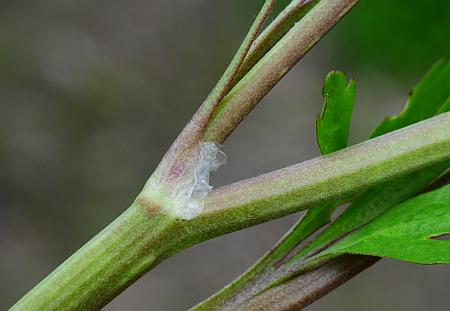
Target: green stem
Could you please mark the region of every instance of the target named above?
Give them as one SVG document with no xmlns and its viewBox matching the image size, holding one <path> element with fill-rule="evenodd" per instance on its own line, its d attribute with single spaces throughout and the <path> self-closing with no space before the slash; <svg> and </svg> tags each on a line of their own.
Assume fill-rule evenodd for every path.
<svg viewBox="0 0 450 311">
<path fill-rule="evenodd" d="M 204 212 L 191 222 L 205 222 L 206 227 L 213 226 L 215 230 L 221 230 L 221 234 L 240 229 L 264 222 L 329 202 L 349 200 L 366 189 L 391 179 L 450 159 L 450 113 L 445 113 L 388 134 L 369 140 L 334 153 L 253 178 L 216 189 L 206 198 Z M 217 219 L 222 219 L 217 226 Z"/>
<path fill-rule="evenodd" d="M 326 156 L 318 158 L 274 172 L 219 188 L 206 197 L 204 212 L 192 220 L 185 221 L 172 217 L 161 203 L 160 198 L 149 197 L 145 190 L 133 205 L 116 220 L 72 256 L 17 303 L 11 310 L 95 310 L 105 305 L 136 280 L 162 260 L 196 243 L 324 203 L 352 197 L 367 188 L 415 170 L 450 159 L 450 112 Z"/>
<path fill-rule="evenodd" d="M 351 255 L 352 256 L 345 255 L 335 259 L 314 270 L 309 271 L 299 277 L 294 278 L 279 286 L 271 289 L 257 296 L 234 309 L 236 311 L 240 310 L 245 311 L 268 310 L 277 311 L 300 310 L 319 299 L 377 262 L 380 259 L 376 257 Z"/>
<path fill-rule="evenodd" d="M 160 213 L 150 214 L 135 203 L 117 219 L 79 250 L 12 307 L 11 310 L 97 310 L 109 302 L 133 282 L 161 260 L 165 253 L 165 240 L 161 233 L 175 220 Z"/>
<path fill-rule="evenodd" d="M 152 177 L 157 180 L 157 183 L 165 183 L 170 184 L 186 175 L 190 173 L 187 162 L 192 158 L 196 148 L 200 141 L 204 140 L 204 134 L 207 127 L 219 104 L 229 91 L 233 85 L 237 74 L 254 41 L 261 30 L 273 7 L 275 0 L 265 0 L 261 9 L 250 28 L 250 29 L 227 68 L 211 92 L 190 120 L 183 129 L 164 156 L 154 173 Z M 217 140 L 211 140 L 222 144 L 224 140 Z M 180 169 L 184 172 L 179 174 Z"/>
<path fill-rule="evenodd" d="M 203 139 L 207 141 L 216 141 L 221 142 L 225 140 L 237 126 L 260 101 L 305 54 L 352 8 L 359 0 L 321 0 L 276 43 L 227 94 L 220 103 L 208 125 Z M 244 63 L 244 71 L 248 70 L 248 63 Z"/>
<path fill-rule="evenodd" d="M 235 83 L 242 79 L 267 52 L 303 17 L 307 14 L 312 7 L 321 0 L 292 0 L 289 4 L 267 27 L 256 39 L 250 49 L 236 76 Z"/>
</svg>

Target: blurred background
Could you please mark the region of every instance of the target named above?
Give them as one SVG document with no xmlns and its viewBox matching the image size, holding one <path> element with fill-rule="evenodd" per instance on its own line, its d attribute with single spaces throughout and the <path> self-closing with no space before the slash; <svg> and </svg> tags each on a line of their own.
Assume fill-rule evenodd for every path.
<svg viewBox="0 0 450 311">
<path fill-rule="evenodd" d="M 90 238 L 120 214 L 133 200 L 167 148 L 215 83 L 240 43 L 262 1 L 177 0 L 173 1 L 59 0 L 22 1 L 2 0 L 0 6 L 0 308 L 6 309 Z M 213 176 L 214 185 L 225 184 L 305 160 L 319 155 L 315 140 L 314 120 L 322 105 L 321 91 L 323 79 L 332 68 L 342 70 L 357 81 L 357 103 L 352 126 L 351 142 L 356 143 L 367 138 L 374 126 L 388 114 L 397 113 L 405 103 L 409 90 L 436 60 L 450 54 L 450 0 L 362 0 L 357 7 L 308 54 L 263 101 L 224 145 L 230 163 Z M 108 306 L 105 310 L 184 310 L 213 293 L 240 274 L 272 245 L 301 215 L 292 216 L 206 242 L 169 259 L 132 286 Z M 450 266 L 421 266 L 384 260 L 313 305 L 307 310 L 449 310 Z M 280 7 L 289 1 L 279 1 Z"/>
</svg>

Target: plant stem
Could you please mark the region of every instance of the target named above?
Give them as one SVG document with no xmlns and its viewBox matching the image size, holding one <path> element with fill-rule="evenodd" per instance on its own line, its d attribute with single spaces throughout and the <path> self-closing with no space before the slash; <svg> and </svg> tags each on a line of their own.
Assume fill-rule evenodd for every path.
<svg viewBox="0 0 450 311">
<path fill-rule="evenodd" d="M 168 184 L 168 188 L 175 181 L 190 173 L 187 162 L 191 159 L 196 147 L 200 141 L 204 140 L 204 133 L 209 123 L 219 104 L 233 85 L 237 74 L 254 41 L 261 30 L 273 7 L 275 0 L 265 0 L 264 4 L 255 19 L 242 43 L 225 71 L 211 92 L 178 136 L 169 149 L 152 175 L 151 178 L 160 184 Z M 223 140 L 215 142 L 223 143 Z"/>
<path fill-rule="evenodd" d="M 95 310 L 105 305 L 128 286 L 163 259 L 197 242 L 208 239 L 211 233 L 204 235 L 201 226 L 193 230 L 189 222 L 184 222 L 166 213 L 163 203 L 157 198 L 145 196 L 145 191 L 137 201 L 116 220 L 85 245 L 25 296 L 14 306 L 12 310 Z M 274 0 L 266 0 L 262 8 L 235 57 L 211 94 L 172 146 L 151 178 L 157 186 L 168 181 L 175 167 L 189 157 L 192 147 L 204 138 L 204 132 L 219 103 L 229 90 L 235 83 L 235 77 L 272 7 Z M 323 23 L 325 18 L 331 18 L 330 27 L 336 22 L 336 17 L 327 15 L 317 20 Z M 213 141 L 222 142 L 227 137 L 210 135 Z M 323 35 L 324 31 L 318 31 L 316 41 Z M 245 84 L 253 91 L 255 90 L 255 84 Z M 324 0 L 329 5 L 333 6 L 332 1 Z M 307 41 L 304 45 L 311 45 L 308 36 Z M 229 124 L 227 131 L 234 125 Z M 278 81 L 273 80 L 272 86 Z M 300 44 L 298 39 L 294 44 Z M 336 2 L 349 2 L 340 0 Z M 321 14 L 316 13 L 316 18 Z M 296 62 L 291 62 L 292 67 Z M 276 75 L 281 79 L 282 75 Z"/>
<path fill-rule="evenodd" d="M 236 76 L 236 82 L 242 79 L 265 54 L 305 15 L 307 14 L 312 7 L 321 0 L 292 0 L 289 4 L 267 27 L 257 38 L 254 42 L 239 70 Z"/>
<path fill-rule="evenodd" d="M 67 260 L 10 309 L 13 310 L 97 310 L 114 298 L 140 276 L 161 260 L 167 239 L 163 234 L 173 221 L 171 218 L 156 211 L 151 214 L 134 203 L 129 209 Z"/>
<path fill-rule="evenodd" d="M 319 299 L 377 262 L 380 258 L 367 256 L 349 255 L 343 255 L 321 266 L 314 270 L 309 271 L 296 278 L 290 280 L 285 283 L 271 289 L 262 294 L 255 297 L 243 305 L 232 310 L 243 310 L 247 311 L 266 310 L 279 311 L 300 310 Z"/>
<path fill-rule="evenodd" d="M 95 310 L 105 305 L 127 287 L 162 260 L 196 243 L 221 235 L 325 203 L 352 197 L 367 188 L 401 175 L 450 158 L 450 113 L 446 113 L 400 130 L 351 147 L 327 156 L 321 157 L 274 172 L 219 188 L 211 193 L 206 199 L 204 212 L 193 220 L 183 221 L 166 213 L 159 198 L 148 197 L 144 191 L 129 209 L 72 256 L 17 303 L 11 310 Z"/>
<path fill-rule="evenodd" d="M 391 179 L 450 159 L 450 113 L 445 113 L 385 135 L 369 140 L 334 153 L 253 178 L 216 189 L 205 199 L 205 208 L 202 214 L 191 222 L 204 222 L 206 227 L 212 226 L 224 233 L 261 223 L 321 204 L 330 202 L 347 200 L 364 190 Z"/>
<path fill-rule="evenodd" d="M 359 0 L 321 0 L 276 43 L 269 52 L 265 54 L 225 97 L 215 111 L 213 117 L 209 123 L 204 136 L 204 141 L 215 141 L 220 142 L 224 141 L 245 117 L 257 104 L 278 82 L 358 1 Z"/>
<path fill-rule="evenodd" d="M 345 269 L 337 269 L 341 275 L 338 282 L 327 282 L 325 291 L 323 283 L 331 273 L 336 273 L 335 264 L 324 263 L 317 266 L 314 272 L 302 270 L 293 275 L 278 261 L 281 255 L 289 251 L 313 231 L 325 224 L 324 222 L 309 229 L 310 223 L 300 220 L 296 227 L 292 228 L 272 249 L 263 256 L 251 267 L 231 283 L 210 297 L 190 309 L 191 311 L 212 310 L 238 310 L 249 303 L 266 299 L 270 296 L 271 310 L 277 310 L 286 307 L 286 299 L 284 295 L 273 297 L 274 288 L 289 282 L 296 285 L 301 294 L 297 293 L 288 299 L 290 306 L 302 307 L 316 300 L 350 279 L 354 274 L 362 271 L 364 267 L 364 261 L 371 262 L 373 257 L 346 256 L 338 260 L 344 265 Z M 424 192 L 432 191 L 450 183 L 450 171 L 433 182 Z M 310 282 L 310 274 L 315 274 L 318 280 L 312 284 L 308 284 L 307 291 L 301 289 L 299 284 Z M 315 207 L 307 212 L 323 211 L 322 207 Z M 272 295 L 255 298 L 270 290 Z M 280 278 L 290 274 L 290 277 L 280 282 Z M 275 286 L 270 286 L 275 283 L 279 284 Z M 289 240 L 294 240 L 291 245 Z M 292 291 L 292 286 L 287 287 Z M 276 272 L 281 270 L 282 274 Z M 296 279 L 295 283 L 290 281 Z M 327 216 L 321 219 L 328 219 Z M 362 259 L 355 260 L 355 257 Z"/>
</svg>

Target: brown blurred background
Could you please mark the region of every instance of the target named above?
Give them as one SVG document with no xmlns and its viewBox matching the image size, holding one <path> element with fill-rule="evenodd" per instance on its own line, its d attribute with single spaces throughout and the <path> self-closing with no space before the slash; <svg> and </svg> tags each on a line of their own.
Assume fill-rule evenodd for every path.
<svg viewBox="0 0 450 311">
<path fill-rule="evenodd" d="M 73 252 L 121 213 L 131 202 L 173 139 L 208 93 L 237 48 L 262 1 L 220 0 L 131 1 L 67 0 L 16 1 L 2 0 L 0 7 L 0 309 L 6 309 Z M 437 59 L 450 54 L 450 2 L 446 0 L 362 0 L 360 4 L 304 58 L 264 100 L 230 138 L 224 147 L 230 162 L 213 177 L 214 185 L 221 185 L 315 157 L 319 154 L 315 143 L 314 120 L 322 105 L 321 91 L 322 81 L 329 70 L 340 69 L 358 81 L 357 105 L 352 126 L 352 143 L 364 140 L 373 128 L 385 115 L 398 112 L 404 104 L 409 90 Z M 300 215 L 289 217 L 209 241 L 184 252 L 164 262 L 111 303 L 105 310 L 183 310 L 210 295 L 241 273 L 273 244 Z M 450 267 L 427 267 L 385 260 L 309 308 L 315 310 L 449 310 Z"/>
</svg>

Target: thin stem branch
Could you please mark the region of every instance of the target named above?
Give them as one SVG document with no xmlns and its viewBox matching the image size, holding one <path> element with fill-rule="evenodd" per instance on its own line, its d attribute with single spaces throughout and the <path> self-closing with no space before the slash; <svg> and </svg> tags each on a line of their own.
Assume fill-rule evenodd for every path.
<svg viewBox="0 0 450 311">
<path fill-rule="evenodd" d="M 276 43 L 270 51 L 265 54 L 225 97 L 217 108 L 205 132 L 204 140 L 221 142 L 225 140 L 237 126 L 257 104 L 278 82 L 358 1 L 359 0 L 321 0 Z"/>
<path fill-rule="evenodd" d="M 307 13 L 313 6 L 319 2 L 319 0 L 292 0 L 289 4 L 270 24 L 255 40 L 236 76 L 235 83 L 242 79 L 267 52 Z"/>
<path fill-rule="evenodd" d="M 261 30 L 270 13 L 276 0 L 265 0 L 264 4 L 255 19 L 247 34 L 226 70 L 216 85 L 206 99 L 198 109 L 192 118 L 183 129 L 167 152 L 156 170 L 153 174 L 153 178 L 157 178 L 159 183 L 164 183 L 174 179 L 178 175 L 182 176 L 184 174 L 174 174 L 174 171 L 178 171 L 186 166 L 186 159 L 190 158 L 195 150 L 196 145 L 202 140 L 204 140 L 204 133 L 209 123 L 219 104 L 234 84 L 235 78 L 254 41 Z M 224 141 L 216 141 L 221 143 Z"/>
<path fill-rule="evenodd" d="M 279 286 L 273 288 L 260 295 L 256 296 L 243 305 L 233 310 L 255 311 L 260 310 L 287 311 L 300 310 L 319 299 L 377 262 L 380 259 L 376 257 L 351 255 L 345 255 L 332 260 L 314 270 L 309 271 Z"/>
<path fill-rule="evenodd" d="M 234 83 L 236 76 L 249 52 L 252 45 L 257 37 L 270 13 L 275 2 L 275 0 L 266 0 L 240 47 L 234 57 L 229 66 L 206 101 L 206 109 L 210 112 L 210 116 L 214 112 L 216 107 L 228 92 Z"/>
</svg>

